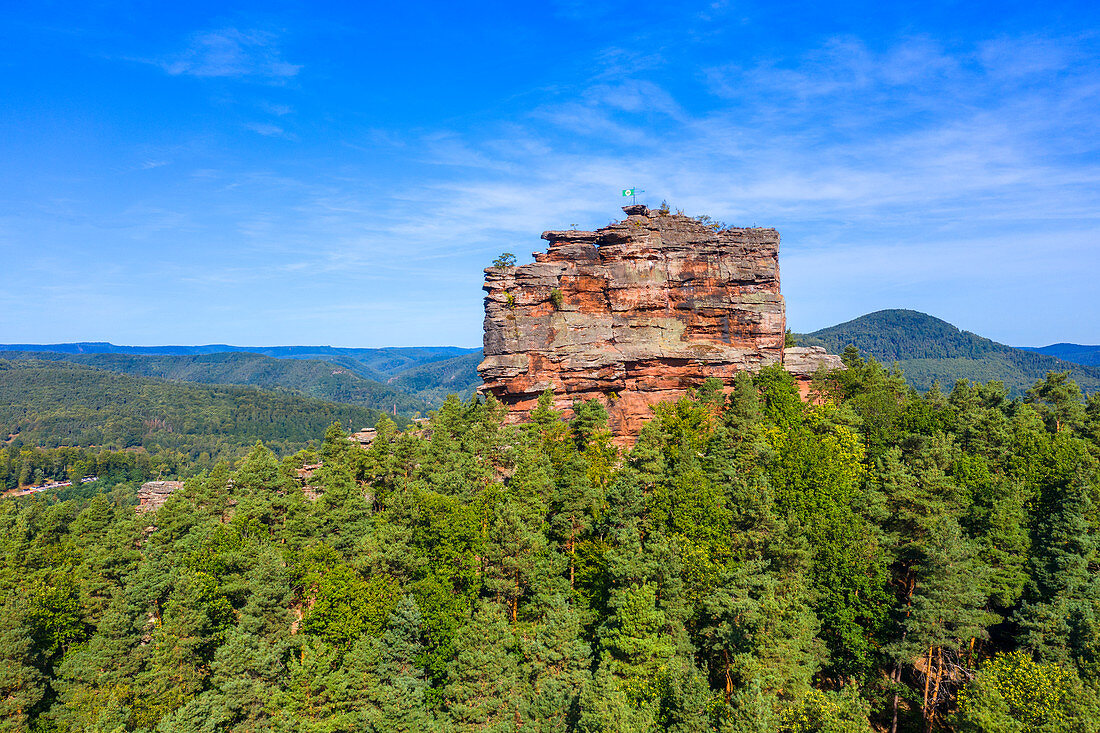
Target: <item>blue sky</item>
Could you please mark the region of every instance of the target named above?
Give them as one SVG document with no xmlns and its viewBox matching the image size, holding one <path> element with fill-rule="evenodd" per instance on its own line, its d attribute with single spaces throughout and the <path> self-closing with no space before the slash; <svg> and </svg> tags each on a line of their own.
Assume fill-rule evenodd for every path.
<svg viewBox="0 0 1100 733">
<path fill-rule="evenodd" d="M 1100 5 L 1093 3 L 840 3 L 641 2 L 367 3 L 318 7 L 289 3 L 6 3 L 0 20 L 0 342 L 103 340 L 129 344 L 184 343 L 479 346 L 481 335 L 481 268 L 503 250 L 528 261 L 543 229 L 602 226 L 621 215 L 619 189 L 636 184 L 652 206 L 661 202 L 739 225 L 774 226 L 783 234 L 781 264 L 790 325 L 805 332 L 886 307 L 914 307 L 1008 344 L 1100 343 Z"/>
</svg>

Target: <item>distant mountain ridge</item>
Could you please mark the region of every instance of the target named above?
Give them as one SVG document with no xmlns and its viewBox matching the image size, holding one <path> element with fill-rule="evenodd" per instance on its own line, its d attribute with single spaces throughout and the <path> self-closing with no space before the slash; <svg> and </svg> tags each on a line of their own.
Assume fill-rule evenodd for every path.
<svg viewBox="0 0 1100 733">
<path fill-rule="evenodd" d="M 1059 343 L 1041 347 L 1017 347 L 1024 350 L 1042 353 L 1067 361 L 1090 366 L 1100 366 L 1100 345 L 1085 345 L 1069 343 Z"/>
<path fill-rule="evenodd" d="M 893 309 L 874 312 L 841 324 L 796 337 L 802 345 L 821 345 L 833 353 L 841 353 L 849 343 L 888 366 L 898 362 L 909 382 L 919 389 L 928 390 L 935 381 L 948 390 L 959 378 L 977 381 L 1000 380 L 1012 394 L 1019 395 L 1050 371 L 1067 371 L 1085 392 L 1100 392 L 1100 367 L 1071 362 L 1046 353 L 1011 347 L 960 329 L 941 319 L 913 310 Z"/>
<path fill-rule="evenodd" d="M 481 349 L 446 346 L 410 347 L 383 347 L 371 348 L 316 346 L 265 346 L 247 347 L 219 344 L 197 345 L 134 346 L 118 345 L 107 342 L 72 342 L 51 344 L 0 344 L 0 351 L 41 352 L 72 354 L 111 354 L 189 356 L 234 352 L 244 352 L 282 359 L 316 359 L 342 364 L 354 369 L 366 378 L 382 381 L 403 371 L 420 365 L 474 353 Z"/>
<path fill-rule="evenodd" d="M 279 347 L 257 347 L 258 352 L 217 345 L 196 346 L 134 347 L 91 342 L 47 345 L 20 344 L 0 346 L 0 358 L 20 360 L 64 361 L 131 375 L 202 384 L 252 385 L 268 389 L 286 389 L 310 397 L 393 412 L 412 417 L 438 407 L 449 393 L 466 399 L 481 381 L 475 370 L 482 351 L 452 347 L 401 347 L 370 349 L 301 346 Z"/>
</svg>

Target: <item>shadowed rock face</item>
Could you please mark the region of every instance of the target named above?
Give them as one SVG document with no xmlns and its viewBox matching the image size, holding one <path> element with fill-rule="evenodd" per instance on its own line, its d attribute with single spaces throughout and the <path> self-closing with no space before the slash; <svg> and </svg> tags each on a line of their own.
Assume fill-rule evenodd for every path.
<svg viewBox="0 0 1100 733">
<path fill-rule="evenodd" d="M 631 443 L 656 402 L 677 398 L 712 376 L 730 384 L 736 371 L 782 362 L 785 322 L 778 267 L 779 234 L 773 229 L 730 229 L 719 232 L 686 216 L 663 214 L 640 205 L 624 207 L 627 219 L 596 231 L 554 231 L 542 233 L 550 247 L 527 266 L 486 268 L 484 358 L 478 369 L 484 381 L 482 391 L 491 393 L 510 408 L 509 421 L 525 421 L 544 389 L 553 389 L 556 408 L 569 412 L 574 400 L 595 398 L 607 405 L 617 443 Z"/>
</svg>

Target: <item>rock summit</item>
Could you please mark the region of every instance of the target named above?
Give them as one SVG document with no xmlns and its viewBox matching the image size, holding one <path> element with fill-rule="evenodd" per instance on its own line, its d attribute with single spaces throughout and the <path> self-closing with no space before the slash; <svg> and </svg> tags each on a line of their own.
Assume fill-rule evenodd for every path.
<svg viewBox="0 0 1100 733">
<path fill-rule="evenodd" d="M 616 443 L 629 444 L 651 414 L 651 405 L 680 397 L 713 376 L 730 385 L 736 372 L 783 362 L 786 322 L 779 272 L 779 232 L 769 228 L 723 228 L 708 221 L 636 205 L 623 207 L 626 219 L 595 231 L 546 231 L 541 237 L 549 243 L 547 251 L 534 253 L 535 263 L 485 269 L 484 361 L 477 368 L 484 382 L 482 389 L 508 405 L 510 422 L 525 421 L 543 391 L 553 390 L 556 408 L 569 413 L 575 400 L 598 399 L 607 406 Z M 819 366 L 839 367 L 839 359 L 819 349 L 801 349 L 791 369 L 804 383 Z"/>
</svg>

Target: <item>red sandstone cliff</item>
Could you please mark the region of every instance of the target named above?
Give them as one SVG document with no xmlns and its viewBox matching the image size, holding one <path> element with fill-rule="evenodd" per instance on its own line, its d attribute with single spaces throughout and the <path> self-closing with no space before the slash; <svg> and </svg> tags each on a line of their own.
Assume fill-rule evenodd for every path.
<svg viewBox="0 0 1100 733">
<path fill-rule="evenodd" d="M 711 376 L 730 382 L 735 372 L 782 361 L 786 313 L 780 292 L 778 259 L 779 235 L 774 229 L 715 229 L 686 216 L 663 213 L 639 205 L 625 207 L 626 220 L 595 231 L 552 231 L 541 236 L 550 243 L 547 252 L 535 253 L 535 263 L 516 267 L 486 268 L 484 360 L 479 367 L 485 390 L 509 406 L 511 421 L 524 421 L 544 390 L 553 389 L 558 409 L 569 410 L 574 400 L 596 398 L 608 405 L 613 433 L 628 443 L 651 413 L 649 407 L 659 401 L 678 398 Z"/>
</svg>

